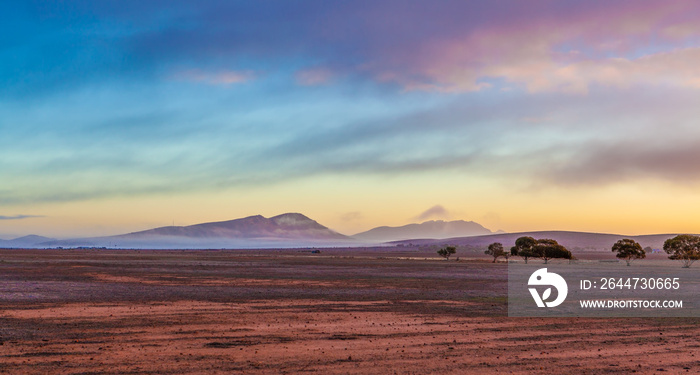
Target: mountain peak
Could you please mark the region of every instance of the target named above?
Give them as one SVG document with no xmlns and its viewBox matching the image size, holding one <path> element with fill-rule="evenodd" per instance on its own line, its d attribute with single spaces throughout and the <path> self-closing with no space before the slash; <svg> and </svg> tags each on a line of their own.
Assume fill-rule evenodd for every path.
<svg viewBox="0 0 700 375">
<path fill-rule="evenodd" d="M 162 236 L 186 238 L 196 238 L 205 239 L 209 238 L 232 239 L 279 239 L 342 240 L 348 238 L 328 228 L 300 213 L 286 213 L 269 218 L 259 215 L 255 215 L 233 220 L 205 223 L 182 227 L 164 227 L 118 236 L 123 240 L 131 238 L 143 238 L 155 236 Z"/>
<path fill-rule="evenodd" d="M 317 222 L 300 213 L 286 213 L 285 214 L 277 215 L 268 219 L 280 225 L 287 226 L 294 226 L 305 225 L 318 224 Z"/>
<path fill-rule="evenodd" d="M 283 219 L 292 219 L 296 220 L 313 221 L 313 220 L 306 216 L 300 213 L 297 213 L 294 212 L 290 213 L 286 213 L 275 216 L 270 218 L 270 219 L 274 220 Z"/>
<path fill-rule="evenodd" d="M 431 220 L 419 224 L 415 223 L 397 227 L 378 227 L 365 232 L 354 235 L 353 237 L 362 240 L 384 242 L 411 239 L 422 239 L 431 238 L 435 239 L 457 237 L 461 237 L 483 235 L 492 233 L 490 230 L 475 222 L 471 221 L 457 220 L 453 221 L 435 220 Z"/>
</svg>

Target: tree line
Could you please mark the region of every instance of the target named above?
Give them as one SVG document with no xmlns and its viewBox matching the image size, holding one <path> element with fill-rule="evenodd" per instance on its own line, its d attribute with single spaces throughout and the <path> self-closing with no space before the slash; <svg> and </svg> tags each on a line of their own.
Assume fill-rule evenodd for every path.
<svg viewBox="0 0 700 375">
<path fill-rule="evenodd" d="M 668 239 L 664 242 L 663 249 L 669 255 L 668 258 L 674 260 L 679 260 L 684 268 L 689 268 L 696 260 L 700 259 L 700 236 L 686 234 L 682 234 L 672 238 Z M 630 266 L 633 260 L 646 258 L 646 252 L 639 243 L 631 239 L 622 239 L 613 244 L 612 251 L 616 253 L 616 257 L 626 261 L 627 266 Z"/>
<path fill-rule="evenodd" d="M 550 239 L 537 239 L 527 236 L 516 239 L 514 247 L 510 247 L 510 251 L 506 251 L 501 243 L 495 242 L 489 245 L 484 254 L 492 256 L 494 264 L 500 256 L 507 259 L 511 256 L 520 256 L 526 263 L 532 259 L 542 259 L 546 265 L 550 259 L 575 259 L 572 253 L 562 245 L 558 244 L 556 240 Z M 684 268 L 689 268 L 695 261 L 700 259 L 700 236 L 683 234 L 664 241 L 663 250 L 669 255 L 669 259 L 679 260 Z M 629 267 L 634 260 L 646 258 L 647 251 L 638 243 L 631 239 L 620 239 L 612 247 L 612 252 L 616 253 L 616 257 L 624 260 Z M 456 253 L 456 246 L 447 246 L 436 252 L 448 261 L 450 256 Z"/>
</svg>

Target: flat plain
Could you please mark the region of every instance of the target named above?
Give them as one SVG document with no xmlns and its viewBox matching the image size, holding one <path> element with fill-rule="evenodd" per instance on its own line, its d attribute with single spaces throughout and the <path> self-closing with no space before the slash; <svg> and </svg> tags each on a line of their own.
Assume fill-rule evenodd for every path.
<svg viewBox="0 0 700 375">
<path fill-rule="evenodd" d="M 700 369 L 700 319 L 682 318 L 594 318 L 507 318 L 507 266 L 476 254 L 447 261 L 434 258 L 434 251 L 406 248 L 365 249 L 279 250 L 0 250 L 0 373 L 116 374 L 311 373 L 334 374 L 525 373 L 697 373 Z"/>
</svg>

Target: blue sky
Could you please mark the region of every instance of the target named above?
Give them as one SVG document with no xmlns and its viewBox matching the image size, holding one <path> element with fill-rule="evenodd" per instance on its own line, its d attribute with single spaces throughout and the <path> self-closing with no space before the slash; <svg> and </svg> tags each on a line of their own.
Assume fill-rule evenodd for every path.
<svg viewBox="0 0 700 375">
<path fill-rule="evenodd" d="M 289 210 L 302 212 L 348 235 L 378 225 L 403 225 L 436 204 L 447 208 L 443 218 L 477 220 L 494 230 L 562 229 L 636 232 L 691 231 L 698 226 L 688 213 L 700 205 L 696 189 L 700 170 L 697 97 L 700 86 L 700 27 L 695 24 L 700 8 L 694 2 L 536 2 L 288 1 L 253 2 L 179 1 L 68 1 L 53 3 L 27 1 L 7 4 L 0 21 L 0 217 L 0 235 L 7 236 L 39 232 L 57 236 L 109 234 L 178 222 L 186 224 L 258 214 L 273 215 Z M 626 212 L 614 207 L 622 199 Z"/>
</svg>

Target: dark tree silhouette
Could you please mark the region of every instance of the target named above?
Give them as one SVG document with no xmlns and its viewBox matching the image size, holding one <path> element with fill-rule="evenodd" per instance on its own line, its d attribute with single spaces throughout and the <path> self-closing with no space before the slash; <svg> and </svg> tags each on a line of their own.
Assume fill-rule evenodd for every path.
<svg viewBox="0 0 700 375">
<path fill-rule="evenodd" d="M 489 245 L 487 251 L 486 249 L 485 254 L 493 256 L 493 263 L 495 263 L 498 257 L 504 257 L 507 259 L 509 255 L 509 253 L 505 251 L 502 244 L 497 242 Z"/>
<path fill-rule="evenodd" d="M 532 250 L 536 255 L 536 257 L 543 259 L 546 265 L 550 259 L 558 258 L 563 259 L 572 259 L 572 253 L 563 246 L 559 244 L 556 240 L 550 239 L 539 239 L 533 247 Z"/>
<path fill-rule="evenodd" d="M 573 259 L 572 253 L 563 246 L 559 244 L 554 239 L 542 239 L 536 240 L 531 237 L 520 237 L 515 241 L 515 246 L 511 248 L 511 255 L 521 256 L 527 264 L 529 258 L 542 258 L 546 265 L 550 259 L 558 258 L 567 259 Z"/>
<path fill-rule="evenodd" d="M 447 246 L 444 248 L 442 248 L 436 252 L 447 260 L 448 260 L 451 255 L 456 253 L 456 247 L 454 246 Z"/>
</svg>

